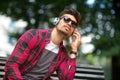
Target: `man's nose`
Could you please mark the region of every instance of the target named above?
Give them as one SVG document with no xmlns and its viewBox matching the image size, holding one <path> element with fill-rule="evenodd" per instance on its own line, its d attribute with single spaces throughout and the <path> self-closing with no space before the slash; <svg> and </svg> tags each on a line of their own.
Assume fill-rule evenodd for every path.
<svg viewBox="0 0 120 80">
<path fill-rule="evenodd" d="M 68 24 L 72 26 L 72 21 L 69 21 Z"/>
</svg>

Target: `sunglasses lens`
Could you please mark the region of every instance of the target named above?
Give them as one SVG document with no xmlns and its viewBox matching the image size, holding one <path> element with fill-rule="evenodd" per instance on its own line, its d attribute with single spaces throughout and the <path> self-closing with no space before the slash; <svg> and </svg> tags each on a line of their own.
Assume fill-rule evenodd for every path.
<svg viewBox="0 0 120 80">
<path fill-rule="evenodd" d="M 73 22 L 72 21 L 72 25 L 76 27 L 77 25 L 77 23 Z"/>
<path fill-rule="evenodd" d="M 71 23 L 73 27 L 77 27 L 77 23 L 69 18 L 70 17 L 65 16 L 64 19 L 65 22 L 68 23 L 71 21 Z"/>
<path fill-rule="evenodd" d="M 64 17 L 64 21 L 67 23 L 69 23 L 71 21 L 69 17 Z"/>
</svg>

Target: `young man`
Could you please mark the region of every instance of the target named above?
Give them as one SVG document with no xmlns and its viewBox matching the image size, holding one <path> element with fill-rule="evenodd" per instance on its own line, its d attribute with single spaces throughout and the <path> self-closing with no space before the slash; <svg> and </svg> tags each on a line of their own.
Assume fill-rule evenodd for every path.
<svg viewBox="0 0 120 80">
<path fill-rule="evenodd" d="M 43 29 L 31 29 L 24 33 L 19 39 L 11 55 L 8 59 L 5 66 L 5 73 L 4 80 L 51 80 L 50 75 L 51 77 L 52 73 L 56 71 L 58 75 L 59 80 L 73 80 L 76 68 L 76 62 L 75 60 L 78 54 L 77 55 L 77 50 L 81 42 L 81 37 L 77 29 L 76 28 L 78 24 L 80 21 L 80 14 L 74 9 L 66 9 L 61 12 L 58 20 L 54 28 L 52 29 L 45 30 Z M 68 51 L 66 49 L 63 45 L 63 40 L 69 37 L 72 36 L 71 49 L 70 55 L 68 55 Z"/>
</svg>

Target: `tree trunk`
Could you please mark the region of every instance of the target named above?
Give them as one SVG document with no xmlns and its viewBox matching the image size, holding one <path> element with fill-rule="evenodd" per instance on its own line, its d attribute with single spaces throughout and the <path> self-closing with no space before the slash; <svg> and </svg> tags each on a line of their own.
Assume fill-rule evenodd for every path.
<svg viewBox="0 0 120 80">
<path fill-rule="evenodd" d="M 119 59 L 120 57 L 118 56 L 113 56 L 112 59 L 112 80 L 120 80 L 120 63 Z"/>
</svg>

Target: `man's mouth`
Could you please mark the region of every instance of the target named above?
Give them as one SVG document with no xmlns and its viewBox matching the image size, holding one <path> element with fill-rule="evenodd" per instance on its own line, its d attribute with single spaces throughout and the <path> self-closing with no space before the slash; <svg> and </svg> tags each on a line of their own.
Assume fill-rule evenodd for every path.
<svg viewBox="0 0 120 80">
<path fill-rule="evenodd" d="M 68 32 L 70 29 L 70 27 L 69 26 L 65 26 L 65 28 Z"/>
</svg>

